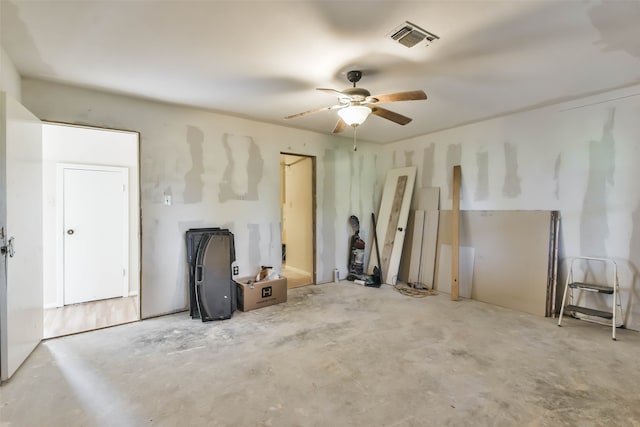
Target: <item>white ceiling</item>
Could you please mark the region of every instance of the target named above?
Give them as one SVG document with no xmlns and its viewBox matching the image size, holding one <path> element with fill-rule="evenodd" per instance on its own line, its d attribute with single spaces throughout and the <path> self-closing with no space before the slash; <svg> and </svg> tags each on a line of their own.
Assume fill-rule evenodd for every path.
<svg viewBox="0 0 640 427">
<path fill-rule="evenodd" d="M 177 1 L 34 1 L 0 0 L 2 44 L 22 75 L 95 88 L 162 101 L 190 105 L 265 122 L 330 134 L 337 119 L 335 110 L 284 121 L 286 115 L 335 104 L 337 98 L 314 89 L 320 87 L 343 89 L 349 86 L 345 72 L 358 68 L 365 74 L 359 84 L 374 94 L 419 89 L 428 93 L 429 100 L 389 103 L 382 106 L 415 119 L 404 127 L 372 115 L 358 130 L 358 138 L 378 142 L 390 142 L 524 109 L 620 87 L 640 83 L 640 1 L 524 1 L 294 1 Z M 438 35 L 440 40 L 428 47 L 421 44 L 409 49 L 385 37 L 406 19 Z"/>
</svg>

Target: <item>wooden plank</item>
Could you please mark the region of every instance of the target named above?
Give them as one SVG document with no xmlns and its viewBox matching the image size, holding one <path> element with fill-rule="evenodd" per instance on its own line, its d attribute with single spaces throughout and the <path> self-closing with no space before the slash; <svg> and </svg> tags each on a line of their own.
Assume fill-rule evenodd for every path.
<svg viewBox="0 0 640 427">
<path fill-rule="evenodd" d="M 425 211 L 425 218 L 424 233 L 422 251 L 422 255 L 420 263 L 420 267 L 419 282 L 428 288 L 433 290 L 436 258 L 437 240 L 438 232 L 439 214 L 439 210 Z"/>
<path fill-rule="evenodd" d="M 551 211 L 550 249 L 549 260 L 549 282 L 547 290 L 547 306 L 546 317 L 555 317 L 556 314 L 559 314 L 559 306 L 556 310 L 556 302 L 558 273 L 559 227 L 559 211 Z"/>
<path fill-rule="evenodd" d="M 459 297 L 459 251 L 460 221 L 460 213 L 459 209 L 460 203 L 460 191 L 461 169 L 460 164 L 453 167 L 453 182 L 452 221 L 452 248 L 451 265 L 452 269 L 451 280 L 451 300 L 457 301 Z"/>
<path fill-rule="evenodd" d="M 420 282 L 420 271 L 421 267 L 422 251 L 424 231 L 425 211 L 421 210 L 416 210 L 414 213 L 413 230 L 410 255 L 409 272 L 407 282 L 411 284 Z"/>
<path fill-rule="evenodd" d="M 417 282 L 429 288 L 433 286 L 433 276 L 435 268 L 435 259 L 437 239 L 437 230 L 440 187 L 423 187 L 416 189 L 412 199 L 411 208 L 405 241 L 401 259 L 398 277 L 399 281 L 406 283 Z M 416 211 L 424 211 L 425 219 L 424 217 L 423 235 L 419 237 L 422 241 L 422 247 L 419 249 L 421 254 L 419 259 L 416 261 L 413 253 L 415 214 Z M 419 262 L 417 279 L 413 277 L 409 278 L 411 267 L 416 262 Z"/>
<path fill-rule="evenodd" d="M 390 217 L 384 240 L 383 248 L 381 256 L 382 270 L 388 277 L 390 273 L 389 267 L 398 225 L 401 208 L 403 203 L 404 195 L 407 183 L 407 175 L 402 175 L 397 178 L 397 180 L 392 203 Z"/>
<path fill-rule="evenodd" d="M 430 211 L 439 209 L 440 187 L 423 187 L 418 189 L 417 189 L 415 197 L 412 201 L 412 209 L 419 210 Z"/>
</svg>

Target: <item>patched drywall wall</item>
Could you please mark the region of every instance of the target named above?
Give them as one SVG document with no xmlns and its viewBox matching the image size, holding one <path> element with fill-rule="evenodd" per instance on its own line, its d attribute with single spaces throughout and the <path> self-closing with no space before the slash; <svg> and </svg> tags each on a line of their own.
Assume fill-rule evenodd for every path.
<svg viewBox="0 0 640 427">
<path fill-rule="evenodd" d="M 21 78 L 13 62 L 0 44 L 0 91 L 4 91 L 18 101 L 21 102 Z"/>
<path fill-rule="evenodd" d="M 640 196 L 640 169 L 637 165 L 640 153 L 640 85 L 585 98 L 443 131 L 385 146 L 383 150 L 384 169 L 405 166 L 407 152 L 423 153 L 423 162 L 418 164 L 421 184 L 441 187 L 444 193 L 441 209 L 451 209 L 450 188 L 453 164 L 462 165 L 462 210 L 560 210 L 562 257 L 581 256 L 610 257 L 618 263 L 622 299 L 626 326 L 640 331 L 640 251 L 638 247 Z M 593 301 L 597 307 L 604 301 Z"/>
<path fill-rule="evenodd" d="M 255 274 L 260 264 L 281 268 L 280 152 L 293 152 L 316 157 L 317 223 L 316 271 L 318 283 L 331 281 L 336 267 L 344 274 L 347 269 L 349 228 L 348 217 L 353 214 L 366 218 L 362 225 L 367 236 L 370 223 L 366 219 L 377 205 L 379 183 L 384 177 L 377 164 L 379 146 L 360 141 L 357 153 L 353 153 L 350 139 L 291 129 L 180 106 L 159 103 L 31 79 L 24 79 L 22 89 L 24 105 L 41 119 L 94 126 L 140 131 L 140 174 L 142 246 L 142 318 L 187 309 L 187 277 L 184 233 L 188 228 L 219 226 L 229 228 L 235 235 L 236 260 L 242 276 Z M 165 196 L 171 196 L 171 205 L 165 205 Z M 355 179 L 350 191 L 346 183 Z"/>
</svg>

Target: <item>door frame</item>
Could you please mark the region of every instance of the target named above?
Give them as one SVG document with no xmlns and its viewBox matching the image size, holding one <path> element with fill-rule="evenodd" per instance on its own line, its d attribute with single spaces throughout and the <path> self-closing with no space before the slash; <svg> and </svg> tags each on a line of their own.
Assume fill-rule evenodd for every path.
<svg viewBox="0 0 640 427">
<path fill-rule="evenodd" d="M 311 206 L 312 214 L 311 222 L 312 232 L 312 269 L 311 276 L 313 285 L 317 284 L 317 236 L 316 238 L 317 230 L 317 191 L 316 187 L 317 177 L 316 179 L 317 171 L 317 167 L 316 156 L 305 154 L 281 151 L 278 160 L 280 164 L 280 156 L 287 155 L 307 158 L 311 159 L 312 164 L 311 167 L 311 190 L 312 208 Z M 280 211 L 282 216 L 282 206 L 280 206 Z"/>
<path fill-rule="evenodd" d="M 57 253 L 56 260 L 57 270 L 56 287 L 57 291 L 56 296 L 56 303 L 57 307 L 64 307 L 64 287 L 65 283 L 64 272 L 65 259 L 64 236 L 64 170 L 80 170 L 110 172 L 123 173 L 124 189 L 123 195 L 124 199 L 124 208 L 122 213 L 124 222 L 123 251 L 125 270 L 123 277 L 123 288 L 122 297 L 129 297 L 130 277 L 130 253 L 129 249 L 130 237 L 130 225 L 129 216 L 130 212 L 129 199 L 129 169 L 126 167 L 94 165 L 90 164 L 56 163 L 56 197 L 58 202 L 56 206 L 56 239 Z"/>
</svg>

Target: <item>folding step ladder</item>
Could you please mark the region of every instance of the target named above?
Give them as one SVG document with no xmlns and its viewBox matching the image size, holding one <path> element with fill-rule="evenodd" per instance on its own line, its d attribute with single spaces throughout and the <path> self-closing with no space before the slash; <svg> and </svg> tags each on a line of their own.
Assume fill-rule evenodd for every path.
<svg viewBox="0 0 640 427">
<path fill-rule="evenodd" d="M 612 328 L 612 339 L 616 341 L 616 327 L 622 327 L 622 310 L 619 293 L 619 284 L 617 270 L 617 264 L 613 260 L 606 258 L 584 257 L 575 257 L 570 260 L 570 265 L 566 280 L 564 293 L 558 322 L 558 326 L 561 326 L 562 319 L 565 312 L 570 312 L 575 316 L 576 313 L 581 313 L 588 316 L 597 317 L 610 320 Z M 605 285 L 586 283 L 578 281 L 574 281 L 574 268 L 576 261 L 597 262 L 611 265 L 612 270 L 611 283 Z M 574 305 L 574 291 L 580 291 L 580 296 L 583 291 L 612 295 L 611 311 L 604 311 L 577 305 Z M 586 318 L 579 319 L 607 325 L 609 324 Z M 571 304 L 566 305 L 567 294 L 570 295 Z M 617 325 L 617 318 L 621 321 L 621 325 Z"/>
</svg>

